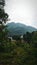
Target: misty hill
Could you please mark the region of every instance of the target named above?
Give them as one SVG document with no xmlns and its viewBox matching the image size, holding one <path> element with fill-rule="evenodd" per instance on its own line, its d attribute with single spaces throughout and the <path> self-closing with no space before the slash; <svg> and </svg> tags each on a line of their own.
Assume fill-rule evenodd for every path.
<svg viewBox="0 0 37 65">
<path fill-rule="evenodd" d="M 9 23 L 7 24 L 9 32 L 10 37 L 11 36 L 16 35 L 22 35 L 26 33 L 28 31 L 29 32 L 36 31 L 37 29 L 36 29 L 33 27 L 24 25 L 24 24 L 11 22 L 12 23 Z"/>
</svg>

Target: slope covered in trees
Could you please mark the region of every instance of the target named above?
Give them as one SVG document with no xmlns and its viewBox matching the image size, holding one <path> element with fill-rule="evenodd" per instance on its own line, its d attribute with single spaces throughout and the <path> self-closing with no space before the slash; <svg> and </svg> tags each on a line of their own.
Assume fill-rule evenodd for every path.
<svg viewBox="0 0 37 65">
<path fill-rule="evenodd" d="M 9 31 L 9 36 L 18 35 L 23 35 L 27 32 L 32 32 L 37 30 L 36 28 L 30 26 L 26 26 L 26 25 L 19 23 L 15 23 L 14 22 L 6 24 L 9 26 L 7 27 Z"/>
</svg>

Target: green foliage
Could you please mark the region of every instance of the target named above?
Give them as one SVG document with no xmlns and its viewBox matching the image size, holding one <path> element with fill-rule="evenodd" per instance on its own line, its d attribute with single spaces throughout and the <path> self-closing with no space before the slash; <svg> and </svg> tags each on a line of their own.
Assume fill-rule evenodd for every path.
<svg viewBox="0 0 37 65">
<path fill-rule="evenodd" d="M 30 43 L 30 44 L 29 43 L 20 43 L 18 44 L 18 43 L 13 43 L 12 41 L 11 43 L 8 42 L 8 43 L 5 44 L 4 48 L 5 52 L 0 54 L 0 61 L 2 65 L 4 64 L 4 65 L 37 65 L 37 62 L 36 62 L 37 61 L 37 48 L 34 46 L 34 43 Z M 35 40 L 32 40 L 35 41 Z M 36 36 L 35 36 L 36 37 Z M 33 37 L 32 38 L 33 38 Z M 3 64 L 2 63 L 3 63 Z"/>
<path fill-rule="evenodd" d="M 5 6 L 5 0 L 0 0 L 0 4 L 4 6 Z"/>
<path fill-rule="evenodd" d="M 7 29 L 6 25 L 6 22 L 8 18 L 8 14 L 6 13 L 5 12 L 4 8 L 5 4 L 5 0 L 1 0 L 0 3 L 0 46 L 2 50 L 0 51 L 4 51 L 4 40 L 6 40 L 6 36 L 8 31 L 7 31 L 6 27 Z M 2 5 L 2 9 L 1 7 Z"/>
<path fill-rule="evenodd" d="M 29 43 L 31 43 L 32 39 L 32 33 L 26 32 L 27 33 L 23 35 L 23 39 Z"/>
<path fill-rule="evenodd" d="M 13 39 L 18 40 L 20 40 L 20 35 L 13 35 L 13 37 L 12 35 Z"/>
</svg>

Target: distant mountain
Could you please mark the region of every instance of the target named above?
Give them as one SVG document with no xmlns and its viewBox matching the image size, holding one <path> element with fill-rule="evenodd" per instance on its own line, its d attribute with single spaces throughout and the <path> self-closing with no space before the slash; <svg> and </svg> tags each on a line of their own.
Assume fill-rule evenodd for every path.
<svg viewBox="0 0 37 65">
<path fill-rule="evenodd" d="M 36 31 L 37 29 L 33 27 L 24 25 L 24 24 L 11 22 L 12 23 L 9 23 L 7 24 L 9 32 L 10 37 L 11 36 L 16 35 L 22 35 L 26 33 L 28 31 L 29 32 Z"/>
</svg>

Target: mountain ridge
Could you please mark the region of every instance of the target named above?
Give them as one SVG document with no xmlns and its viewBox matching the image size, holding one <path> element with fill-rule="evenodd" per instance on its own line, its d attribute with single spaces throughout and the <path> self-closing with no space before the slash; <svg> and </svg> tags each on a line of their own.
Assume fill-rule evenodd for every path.
<svg viewBox="0 0 37 65">
<path fill-rule="evenodd" d="M 15 35 L 22 35 L 26 33 L 26 32 L 30 32 L 37 31 L 37 29 L 33 27 L 25 25 L 21 23 L 16 23 L 12 22 L 7 24 L 8 27 L 7 27 L 9 31 L 9 34 L 10 36 Z"/>
</svg>

